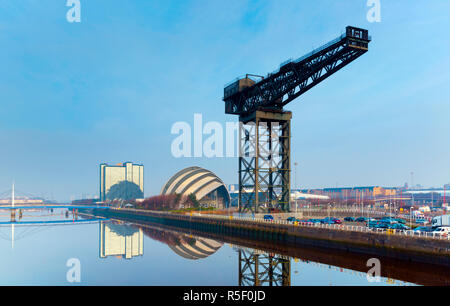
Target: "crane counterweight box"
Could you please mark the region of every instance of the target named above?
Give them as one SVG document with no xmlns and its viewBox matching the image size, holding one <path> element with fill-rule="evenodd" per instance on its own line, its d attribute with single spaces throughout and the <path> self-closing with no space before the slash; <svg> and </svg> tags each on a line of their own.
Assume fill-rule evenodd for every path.
<svg viewBox="0 0 450 306">
<path fill-rule="evenodd" d="M 224 99 L 225 99 L 241 91 L 245 88 L 250 87 L 255 84 L 255 81 L 247 77 L 245 77 L 237 80 L 224 88 Z"/>
</svg>

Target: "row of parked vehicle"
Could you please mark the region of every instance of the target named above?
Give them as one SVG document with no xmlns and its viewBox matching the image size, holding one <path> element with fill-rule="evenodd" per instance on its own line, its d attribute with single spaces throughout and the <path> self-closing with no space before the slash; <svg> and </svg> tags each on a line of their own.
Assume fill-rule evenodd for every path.
<svg viewBox="0 0 450 306">
<path fill-rule="evenodd" d="M 369 220 L 366 224 L 369 228 L 378 229 L 386 229 L 405 230 L 410 230 L 410 227 L 405 224 L 406 222 L 405 220 L 397 218 L 390 218 L 386 217 L 381 219 Z"/>
<path fill-rule="evenodd" d="M 398 218 L 385 217 L 380 219 L 360 217 L 359 218 L 347 217 L 344 220 L 348 222 L 363 222 L 365 223 L 367 227 L 371 228 L 380 229 L 388 229 L 405 230 L 409 230 L 410 228 L 406 225 L 406 221 L 404 219 Z"/>
<path fill-rule="evenodd" d="M 324 224 L 341 224 L 342 222 L 342 221 L 336 218 L 326 217 L 328 218 L 320 219 L 306 219 L 304 220 L 298 219 L 294 217 L 290 217 L 286 219 L 286 220 L 291 223 L 298 222 L 300 223 L 315 224 L 319 223 Z"/>
<path fill-rule="evenodd" d="M 389 229 L 402 230 L 407 231 L 412 229 L 406 225 L 406 221 L 404 219 L 396 218 L 385 217 L 380 219 L 371 219 L 366 222 L 366 224 L 369 228 L 380 229 Z M 446 237 L 450 232 L 450 227 L 446 226 L 430 227 L 432 226 L 423 226 L 429 224 L 428 220 L 424 219 L 422 220 L 416 220 L 415 223 L 421 225 L 413 229 L 414 232 L 418 234 L 425 233 L 430 233 L 434 235 L 440 235 Z"/>
<path fill-rule="evenodd" d="M 336 218 L 326 217 L 328 218 L 320 219 L 307 219 L 303 220 L 293 217 L 289 217 L 285 220 L 288 221 L 290 223 L 296 223 L 294 222 L 305 223 L 314 224 L 318 223 L 325 224 L 340 224 L 343 222 L 342 221 Z M 265 221 L 273 221 L 274 219 L 272 215 L 265 215 L 264 218 Z"/>
<path fill-rule="evenodd" d="M 376 220 L 374 218 L 358 217 L 359 218 L 351 217 L 346 217 L 345 216 L 344 221 L 349 222 L 367 222 Z"/>
<path fill-rule="evenodd" d="M 343 221 L 350 222 L 364 222 L 367 227 L 374 229 L 379 229 L 386 230 L 390 229 L 401 230 L 411 230 L 411 228 L 406 225 L 406 221 L 404 219 L 398 218 L 385 217 L 380 219 L 361 217 L 345 217 Z M 342 221 L 340 219 L 332 217 L 327 217 L 323 219 L 307 219 L 303 220 L 293 217 L 289 217 L 285 220 L 291 223 L 295 223 L 295 222 L 307 224 L 342 224 Z M 450 227 L 446 226 L 434 227 L 429 227 L 421 225 L 415 228 L 414 232 L 418 234 L 425 233 L 431 233 L 435 235 L 439 235 L 446 236 L 450 234 Z M 273 221 L 274 219 L 272 215 L 265 215 L 263 220 L 269 221 Z M 419 222 L 419 224 L 428 224 L 425 222 Z"/>
</svg>

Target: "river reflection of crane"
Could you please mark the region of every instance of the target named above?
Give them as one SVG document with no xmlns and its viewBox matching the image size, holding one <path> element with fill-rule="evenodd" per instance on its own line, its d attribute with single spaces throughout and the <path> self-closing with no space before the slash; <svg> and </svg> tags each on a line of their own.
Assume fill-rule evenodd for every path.
<svg viewBox="0 0 450 306">
<path fill-rule="evenodd" d="M 282 255 L 268 253 L 253 249 L 242 248 L 238 249 L 239 263 L 239 286 L 291 286 L 291 262 L 290 258 Z"/>
</svg>

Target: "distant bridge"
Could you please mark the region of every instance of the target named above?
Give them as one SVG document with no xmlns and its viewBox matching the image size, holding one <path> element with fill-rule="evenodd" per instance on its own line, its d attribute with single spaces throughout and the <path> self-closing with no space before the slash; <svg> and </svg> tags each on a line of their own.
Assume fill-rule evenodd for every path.
<svg viewBox="0 0 450 306">
<path fill-rule="evenodd" d="M 73 205 L 61 205 L 49 204 L 47 205 L 22 205 L 18 206 L 16 205 L 14 206 L 10 205 L 0 206 L 0 210 L 19 210 L 19 209 L 23 210 L 44 209 L 65 209 L 63 208 L 72 209 L 108 209 L 111 207 L 103 206 L 89 206 L 77 205 L 79 206 Z"/>
<path fill-rule="evenodd" d="M 37 204 L 32 204 L 27 200 L 34 197 L 25 196 L 26 201 L 21 204 L 19 199 L 16 203 L 16 194 L 15 185 L 13 182 L 10 199 L 2 202 L 6 204 L 0 205 L 0 210 L 9 211 L 11 215 L 10 221 L 0 221 L 0 229 L 3 229 L 10 226 L 11 228 L 11 237 L 7 236 L 0 230 L 0 238 L 11 241 L 11 247 L 14 248 L 14 242 L 28 236 L 41 230 L 52 226 L 97 223 L 104 219 L 99 218 L 91 219 L 80 219 L 79 221 L 77 217 L 78 213 L 77 209 L 102 209 L 106 210 L 110 207 L 95 205 L 89 206 L 60 204 L 45 204 L 44 199 L 37 199 Z M 49 210 L 58 209 L 68 209 L 73 211 L 74 217 L 72 220 L 69 219 L 63 220 L 20 221 L 22 218 L 22 211 L 33 210 L 43 210 L 45 209 Z M 16 220 L 16 212 L 19 211 L 19 221 Z M 16 228 L 20 229 L 20 233 L 16 234 Z M 6 194 L 3 191 L 0 196 Z M 66 211 L 66 217 L 68 216 Z"/>
<path fill-rule="evenodd" d="M 0 226 L 5 225 L 14 225 L 18 226 L 23 225 L 33 226 L 38 225 L 57 225 L 72 224 L 77 223 L 75 224 L 84 223 L 96 223 L 100 221 L 110 220 L 106 218 L 95 218 L 95 219 L 73 220 L 58 220 L 36 221 L 22 221 L 14 222 L 6 221 L 0 222 Z"/>
</svg>

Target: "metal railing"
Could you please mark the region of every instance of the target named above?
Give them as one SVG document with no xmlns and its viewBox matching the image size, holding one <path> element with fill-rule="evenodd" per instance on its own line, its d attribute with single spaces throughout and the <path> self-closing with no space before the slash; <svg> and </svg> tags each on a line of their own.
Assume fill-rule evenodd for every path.
<svg viewBox="0 0 450 306">
<path fill-rule="evenodd" d="M 444 240 L 450 240 L 450 236 L 448 235 L 430 232 L 423 232 L 411 230 L 387 229 L 367 227 L 367 226 L 350 225 L 336 224 L 325 224 L 321 223 L 301 222 L 294 222 L 282 220 L 265 220 L 262 218 L 254 218 L 234 216 L 210 215 L 198 214 L 203 217 L 220 219 L 225 220 L 236 220 L 249 222 L 264 223 L 269 223 L 283 225 L 329 229 L 338 230 L 360 232 L 367 232 L 386 235 L 392 235 L 412 237 L 421 238 L 426 238 Z"/>
<path fill-rule="evenodd" d="M 423 238 L 443 240 L 450 241 L 450 235 L 431 232 L 423 232 L 411 230 L 387 229 L 377 228 L 355 225 L 333 224 L 329 224 L 305 222 L 295 222 L 284 220 L 266 220 L 262 218 L 255 218 L 235 216 L 193 213 L 189 215 L 179 215 L 182 216 L 203 217 L 205 218 L 230 221 L 233 220 L 243 221 L 253 223 L 265 224 L 269 223 L 288 226 L 330 229 L 344 231 L 362 232 L 373 233 L 383 235 L 393 235 L 406 237 Z M 149 212 L 162 215 L 166 215 L 171 213 L 166 212 L 131 209 L 120 209 L 120 211 Z M 173 216 L 177 216 L 176 214 L 172 214 Z"/>
</svg>

